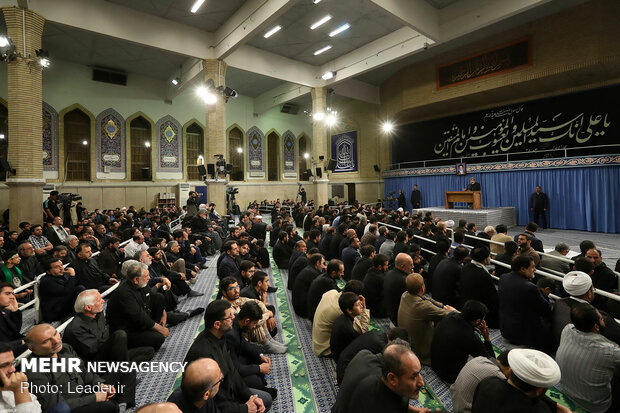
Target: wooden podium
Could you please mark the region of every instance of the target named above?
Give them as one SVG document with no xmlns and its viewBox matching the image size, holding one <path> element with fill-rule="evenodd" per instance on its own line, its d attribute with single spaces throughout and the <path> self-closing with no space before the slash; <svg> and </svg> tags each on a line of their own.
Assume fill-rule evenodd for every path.
<svg viewBox="0 0 620 413">
<path fill-rule="evenodd" d="M 454 209 L 454 202 L 464 202 L 473 204 L 473 209 L 477 210 L 481 209 L 481 191 L 445 191 L 445 209 Z"/>
</svg>

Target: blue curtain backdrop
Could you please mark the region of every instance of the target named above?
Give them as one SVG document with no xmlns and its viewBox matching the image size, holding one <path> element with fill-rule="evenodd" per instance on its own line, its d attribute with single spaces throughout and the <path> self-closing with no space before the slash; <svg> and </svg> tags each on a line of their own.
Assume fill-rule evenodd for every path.
<svg viewBox="0 0 620 413">
<path fill-rule="evenodd" d="M 444 191 L 457 191 L 467 186 L 469 179 L 473 177 L 481 183 L 483 207 L 515 206 L 518 225 L 524 225 L 533 219 L 528 206 L 530 196 L 535 190 L 536 185 L 541 185 L 543 191 L 548 195 L 550 204 L 547 213 L 548 225 L 552 228 L 580 230 L 611 233 L 620 233 L 620 166 L 603 166 L 586 168 L 564 168 L 469 174 L 465 176 L 447 175 L 386 178 L 385 183 L 386 198 L 388 193 L 401 189 L 405 192 L 408 209 L 411 209 L 410 197 L 413 185 L 417 184 L 422 194 L 422 207 L 445 206 Z"/>
</svg>

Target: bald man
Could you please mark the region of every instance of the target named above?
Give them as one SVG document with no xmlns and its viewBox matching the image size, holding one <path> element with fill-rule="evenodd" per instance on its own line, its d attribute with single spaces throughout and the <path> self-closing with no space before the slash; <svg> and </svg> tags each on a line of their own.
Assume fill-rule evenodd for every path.
<svg viewBox="0 0 620 413">
<path fill-rule="evenodd" d="M 74 358 L 80 360 L 80 368 L 82 372 L 64 373 L 59 371 L 50 373 L 34 372 L 27 372 L 31 385 L 31 392 L 37 396 L 43 410 L 47 409 L 61 402 L 65 402 L 71 409 L 71 413 L 114 413 L 119 412 L 119 405 L 116 400 L 120 400 L 126 389 L 119 387 L 117 396 L 117 389 L 111 385 L 105 385 L 103 379 L 97 375 L 88 371 L 84 363 L 70 345 L 63 343 L 59 332 L 51 324 L 40 324 L 31 328 L 24 339 L 32 353 L 30 359 L 40 358 L 47 359 L 51 358 L 66 359 Z M 84 386 L 84 389 L 101 387 L 98 392 L 75 392 L 76 386 Z M 124 411 L 127 406 L 127 402 L 123 401 L 120 410 Z M 49 391 L 50 386 L 56 386 L 57 391 Z"/>
<path fill-rule="evenodd" d="M 187 366 L 183 375 L 181 386 L 172 393 L 168 400 L 178 406 L 182 412 L 211 413 L 219 412 L 213 399 L 219 390 L 220 384 L 223 379 L 223 375 L 219 366 L 215 360 L 208 358 L 201 358 L 194 361 Z"/>
<path fill-rule="evenodd" d="M 384 413 L 405 413 L 409 411 L 409 399 L 418 399 L 420 389 L 425 385 L 421 373 L 421 365 L 419 360 L 413 352 L 406 345 L 396 344 L 385 347 L 383 354 L 383 362 L 381 378 L 371 374 L 362 380 L 353 393 L 348 407 L 343 411 L 361 413 L 368 413 L 380 411 Z"/>
<path fill-rule="evenodd" d="M 435 325 L 446 315 L 453 311 L 457 311 L 452 307 L 441 303 L 430 298 L 423 297 L 426 291 L 423 277 L 419 274 L 414 273 L 407 275 L 406 282 L 406 287 L 407 291 L 402 295 L 398 312 L 398 326 L 408 330 L 411 346 L 423 364 L 430 365 L 431 361 L 431 346 L 433 335 Z"/>
<path fill-rule="evenodd" d="M 178 408 L 176 404 L 169 402 L 153 403 L 145 405 L 136 411 L 136 413 L 182 413 L 182 411 Z"/>
<path fill-rule="evenodd" d="M 398 310 L 401 297 L 406 290 L 405 280 L 408 274 L 412 273 L 413 269 L 413 259 L 409 254 L 403 253 L 399 253 L 395 259 L 394 268 L 385 274 L 384 283 L 384 304 L 387 314 L 394 325 L 397 325 Z"/>
</svg>

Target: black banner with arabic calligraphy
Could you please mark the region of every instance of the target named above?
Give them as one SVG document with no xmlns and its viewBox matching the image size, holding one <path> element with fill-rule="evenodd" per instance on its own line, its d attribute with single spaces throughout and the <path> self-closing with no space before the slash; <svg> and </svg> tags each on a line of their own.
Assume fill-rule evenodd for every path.
<svg viewBox="0 0 620 413">
<path fill-rule="evenodd" d="M 466 158 L 466 162 L 486 162 L 508 154 L 525 152 L 521 159 L 544 158 L 546 153 L 562 153 L 565 148 L 583 148 L 595 146 L 616 145 L 620 144 L 620 85 L 539 100 L 446 118 L 404 125 L 400 127 L 392 142 L 393 163 L 399 163 L 426 160 L 442 160 Z"/>
</svg>

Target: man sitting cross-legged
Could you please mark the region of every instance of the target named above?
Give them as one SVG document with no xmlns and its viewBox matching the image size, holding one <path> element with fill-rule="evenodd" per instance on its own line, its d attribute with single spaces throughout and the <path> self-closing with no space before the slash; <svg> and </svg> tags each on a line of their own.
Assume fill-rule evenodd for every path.
<svg viewBox="0 0 620 413">
<path fill-rule="evenodd" d="M 244 297 L 240 297 L 240 288 L 236 279 L 232 277 L 226 277 L 220 281 L 219 288 L 222 299 L 228 301 L 232 306 L 232 310 L 235 314 L 239 312 L 242 305 L 249 301 L 252 301 L 258 304 L 262 312 L 262 320 L 258 323 L 256 328 L 249 330 L 245 335 L 248 340 L 262 345 L 265 353 L 285 353 L 287 350 L 287 346 L 273 339 L 271 334 L 267 334 L 265 329 L 270 332 L 277 328 L 273 312 L 267 309 L 261 301 Z"/>
<path fill-rule="evenodd" d="M 272 399 L 269 393 L 248 387 L 235 367 L 230 355 L 229 347 L 223 335 L 232 329 L 233 321 L 235 315 L 228 300 L 214 300 L 207 307 L 205 313 L 205 329 L 196 338 L 185 358 L 186 363 L 205 357 L 211 358 L 217 362 L 224 376 L 214 400 L 220 413 L 238 413 L 242 412 L 255 413 L 263 413 L 271 407 Z"/>
</svg>

